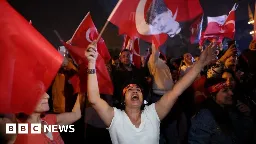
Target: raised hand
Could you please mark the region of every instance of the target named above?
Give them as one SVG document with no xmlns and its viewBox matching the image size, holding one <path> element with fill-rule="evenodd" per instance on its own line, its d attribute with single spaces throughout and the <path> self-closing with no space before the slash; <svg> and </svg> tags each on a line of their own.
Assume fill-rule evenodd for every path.
<svg viewBox="0 0 256 144">
<path fill-rule="evenodd" d="M 89 45 L 88 46 L 85 52 L 85 57 L 87 58 L 88 62 L 88 63 L 92 63 L 95 64 L 98 56 L 97 48 L 96 43 L 92 42 L 94 43 L 92 43 Z"/>
<path fill-rule="evenodd" d="M 202 53 L 200 56 L 199 60 L 198 62 L 203 66 L 205 66 L 209 64 L 213 61 L 216 60 L 217 54 L 216 52 L 217 48 L 216 44 L 215 43 L 211 43 Z"/>
<path fill-rule="evenodd" d="M 220 59 L 221 62 L 222 60 L 223 64 L 226 60 L 228 58 L 231 56 L 235 55 L 237 53 L 237 49 L 235 48 L 235 44 L 232 44 Z"/>
</svg>

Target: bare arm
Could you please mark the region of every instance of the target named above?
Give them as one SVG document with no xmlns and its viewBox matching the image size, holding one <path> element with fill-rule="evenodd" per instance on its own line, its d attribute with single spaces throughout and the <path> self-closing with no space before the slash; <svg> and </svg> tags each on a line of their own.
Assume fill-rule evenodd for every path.
<svg viewBox="0 0 256 144">
<path fill-rule="evenodd" d="M 88 98 L 88 99 L 92 106 L 97 112 L 107 127 L 109 127 L 114 116 L 114 109 L 110 106 L 109 106 L 107 102 L 102 99 L 101 99 L 99 91 L 98 82 L 96 72 L 93 74 L 88 74 L 87 84 Z M 86 52 L 86 56 L 89 62 L 88 63 L 88 69 L 95 69 L 97 54 L 95 46 L 91 45 L 88 47 L 90 51 L 88 52 Z"/>
<path fill-rule="evenodd" d="M 82 95 L 78 94 L 75 105 L 74 106 L 72 112 L 68 112 L 62 113 L 57 115 L 57 124 L 62 125 L 66 125 L 71 124 L 75 122 L 81 118 L 81 113 L 80 100 L 81 96 Z"/>
<path fill-rule="evenodd" d="M 154 64 L 156 64 L 159 58 L 159 50 L 154 46 L 156 45 L 152 44 L 152 56 L 151 54 Z"/>
<path fill-rule="evenodd" d="M 216 54 L 214 54 L 215 50 L 215 48 L 212 48 L 212 44 L 201 54 L 200 59 L 189 71 L 186 75 L 179 80 L 174 86 L 172 90 L 168 91 L 156 104 L 156 110 L 158 115 L 161 121 L 166 115 L 167 115 L 175 103 L 178 98 L 193 82 L 196 78 L 200 72 L 202 68 L 210 62 L 211 62 L 214 57 L 215 59 Z"/>
</svg>

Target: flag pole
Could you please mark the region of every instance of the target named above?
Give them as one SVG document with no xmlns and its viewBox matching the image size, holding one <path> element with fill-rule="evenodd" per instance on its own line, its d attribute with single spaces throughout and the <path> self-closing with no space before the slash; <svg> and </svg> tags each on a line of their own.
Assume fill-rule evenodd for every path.
<svg viewBox="0 0 256 144">
<path fill-rule="evenodd" d="M 66 43 L 60 35 L 57 30 L 53 30 L 56 36 L 57 36 L 61 43 Z M 67 48 L 66 50 L 68 51 Z M 58 49 L 59 51 L 59 48 Z"/>
<path fill-rule="evenodd" d="M 97 44 L 100 39 L 107 26 L 109 23 L 108 19 L 105 24 L 104 25 L 104 26 L 100 32 L 95 42 L 96 42 Z"/>
<path fill-rule="evenodd" d="M 56 35 L 61 42 L 65 42 L 64 41 L 60 35 L 57 30 L 54 30 L 55 35 Z"/>
<path fill-rule="evenodd" d="M 62 38 L 58 32 L 57 30 L 54 30 L 55 35 L 57 36 L 61 43 L 66 43 Z M 75 65 L 77 64 L 74 64 L 75 67 L 72 69 L 75 70 L 77 73 L 78 71 L 78 70 L 76 66 Z M 75 63 L 75 62 L 72 56 L 70 55 L 72 58 L 73 63 L 71 64 Z M 67 52 L 69 52 L 67 48 L 65 48 Z M 64 57 L 66 57 L 65 55 Z M 69 44 L 70 44 L 70 43 L 69 42 Z M 64 45 L 64 47 L 65 47 L 65 46 Z M 59 49 L 59 48 L 58 47 L 58 49 Z"/>
</svg>

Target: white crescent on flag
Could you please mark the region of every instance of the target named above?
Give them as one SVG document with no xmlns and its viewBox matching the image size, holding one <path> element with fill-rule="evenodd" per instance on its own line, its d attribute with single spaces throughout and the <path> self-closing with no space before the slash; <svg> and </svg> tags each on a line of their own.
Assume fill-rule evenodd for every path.
<svg viewBox="0 0 256 144">
<path fill-rule="evenodd" d="M 133 48 L 132 47 L 133 54 L 140 57 L 141 55 L 137 53 L 135 49 Z"/>
<path fill-rule="evenodd" d="M 86 32 L 86 40 L 91 43 L 92 43 L 92 40 L 90 38 L 91 29 L 89 28 Z"/>
<path fill-rule="evenodd" d="M 233 32 L 235 32 L 235 21 L 233 20 L 228 21 L 225 25 L 232 24 L 234 25 L 234 29 Z"/>
</svg>

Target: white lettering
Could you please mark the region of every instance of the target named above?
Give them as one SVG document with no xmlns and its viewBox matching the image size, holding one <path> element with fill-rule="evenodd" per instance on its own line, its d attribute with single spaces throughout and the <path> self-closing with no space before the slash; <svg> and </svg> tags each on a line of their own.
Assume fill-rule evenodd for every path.
<svg viewBox="0 0 256 144">
<path fill-rule="evenodd" d="M 75 132 L 75 130 L 74 125 L 69 125 L 69 129 L 70 129 L 72 130 L 68 132 Z"/>
<path fill-rule="evenodd" d="M 71 132 L 71 133 L 75 132 L 75 130 L 74 125 L 41 125 L 41 123 L 34 123 L 30 125 L 30 133 L 33 134 L 41 134 L 42 132 L 42 128 L 43 126 L 43 131 L 44 133 L 53 132 Z M 6 123 L 6 134 L 16 134 L 18 130 L 18 134 L 28 134 L 29 126 L 28 128 L 28 123 L 22 123 L 18 124 L 18 127 L 16 127 L 16 123 Z"/>
<path fill-rule="evenodd" d="M 45 128 L 43 128 L 45 133 L 51 132 L 51 125 L 44 125 L 43 127 Z"/>
<path fill-rule="evenodd" d="M 58 132 L 58 125 L 52 125 L 52 131 L 50 132 Z"/>
<path fill-rule="evenodd" d="M 63 132 L 68 132 L 68 127 L 70 126 L 66 125 L 59 125 L 59 131 L 61 132 L 65 131 Z"/>
<path fill-rule="evenodd" d="M 6 123 L 6 134 L 16 134 L 16 124 L 14 123 Z"/>
</svg>

